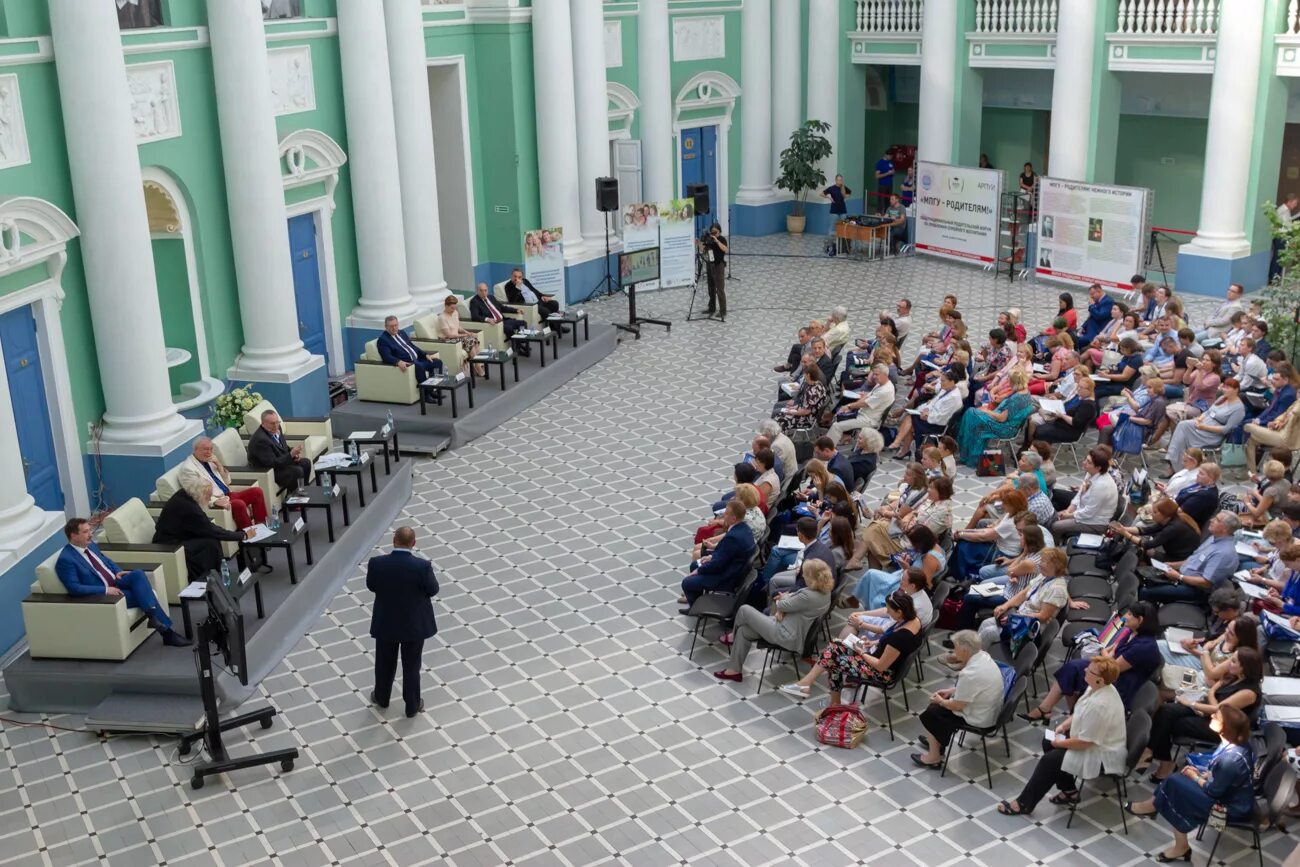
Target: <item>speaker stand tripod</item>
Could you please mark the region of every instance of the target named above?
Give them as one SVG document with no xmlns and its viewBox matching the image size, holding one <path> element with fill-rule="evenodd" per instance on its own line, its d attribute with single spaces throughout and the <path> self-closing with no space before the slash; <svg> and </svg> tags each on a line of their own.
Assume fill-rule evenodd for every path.
<svg viewBox="0 0 1300 867">
<path fill-rule="evenodd" d="M 605 274 L 597 284 L 588 297 L 588 301 L 600 297 L 613 296 L 620 288 L 613 278 L 610 266 L 611 247 L 610 238 L 610 213 L 605 211 Z"/>
</svg>

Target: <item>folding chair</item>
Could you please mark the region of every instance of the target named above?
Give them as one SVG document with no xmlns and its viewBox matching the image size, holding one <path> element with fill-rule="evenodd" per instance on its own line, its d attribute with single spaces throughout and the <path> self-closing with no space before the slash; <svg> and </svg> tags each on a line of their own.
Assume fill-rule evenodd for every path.
<svg viewBox="0 0 1300 867">
<path fill-rule="evenodd" d="M 1146 709 L 1135 709 L 1130 715 L 1126 723 L 1127 743 L 1127 754 L 1125 772 L 1121 774 L 1117 773 L 1101 773 L 1098 778 L 1111 778 L 1115 785 L 1117 805 L 1120 812 L 1124 834 L 1128 834 L 1125 804 L 1129 799 L 1127 792 L 1127 777 L 1135 768 L 1149 741 L 1152 720 Z M 1070 814 L 1066 828 L 1070 828 L 1078 806 L 1077 800 L 1069 805 Z M 1087 780 L 1080 780 L 1079 789 Z"/>
<path fill-rule="evenodd" d="M 1008 758 L 1011 754 L 1006 728 L 1022 699 L 1026 699 L 1028 684 L 1023 678 L 1018 678 L 1010 694 L 1004 701 L 997 720 L 991 726 L 982 728 L 972 726 L 963 722 L 958 730 L 962 735 L 962 741 L 966 733 L 978 735 L 983 751 L 989 788 L 992 789 L 991 766 L 988 756 L 987 737 L 995 736 L 1001 731 Z M 941 770 L 941 777 L 945 776 L 949 760 L 956 747 L 950 743 L 949 747 L 945 752 L 944 761 Z"/>
</svg>

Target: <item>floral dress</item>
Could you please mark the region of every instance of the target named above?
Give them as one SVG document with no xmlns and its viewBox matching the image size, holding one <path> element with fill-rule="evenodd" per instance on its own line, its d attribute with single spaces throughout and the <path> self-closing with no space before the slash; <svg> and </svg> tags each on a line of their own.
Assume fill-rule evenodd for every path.
<svg viewBox="0 0 1300 867">
<path fill-rule="evenodd" d="M 812 410 L 808 415 L 790 415 L 782 412 L 775 417 L 783 432 L 787 434 L 793 430 L 810 429 L 816 424 L 825 406 L 827 399 L 827 392 L 824 383 L 817 381 L 809 381 L 804 384 L 797 394 L 792 404 L 792 408 Z"/>
<path fill-rule="evenodd" d="M 902 624 L 894 624 L 883 633 L 875 649 L 877 658 L 882 655 L 888 647 L 894 647 L 899 653 L 889 669 L 882 671 L 871 666 L 864 657 L 848 647 L 842 639 L 835 639 L 824 650 L 818 663 L 827 673 L 831 691 L 841 691 L 847 679 L 884 689 L 894 682 L 911 653 L 919 647 L 921 641 L 919 631 L 914 633 L 904 628 Z"/>
</svg>

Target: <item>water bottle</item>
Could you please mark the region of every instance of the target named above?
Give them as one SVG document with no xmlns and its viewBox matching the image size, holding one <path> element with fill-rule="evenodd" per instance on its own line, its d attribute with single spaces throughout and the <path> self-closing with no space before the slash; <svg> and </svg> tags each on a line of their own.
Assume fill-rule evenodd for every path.
<svg viewBox="0 0 1300 867">
<path fill-rule="evenodd" d="M 280 525 L 280 520 L 277 512 L 272 512 L 268 517 L 268 528 L 273 532 L 278 532 Z"/>
<path fill-rule="evenodd" d="M 228 588 L 230 585 L 230 574 L 229 561 L 222 557 L 220 564 L 220 578 L 222 585 Z"/>
<path fill-rule="evenodd" d="M 391 409 L 387 411 L 386 418 L 385 434 L 391 432 L 394 421 L 393 413 L 392 413 Z"/>
<path fill-rule="evenodd" d="M 330 474 L 327 472 L 322 472 L 319 477 L 322 487 L 328 495 L 331 488 L 330 479 Z"/>
<path fill-rule="evenodd" d="M 349 450 L 348 454 L 354 464 L 359 461 L 359 451 L 357 443 L 354 441 L 349 444 Z"/>
</svg>

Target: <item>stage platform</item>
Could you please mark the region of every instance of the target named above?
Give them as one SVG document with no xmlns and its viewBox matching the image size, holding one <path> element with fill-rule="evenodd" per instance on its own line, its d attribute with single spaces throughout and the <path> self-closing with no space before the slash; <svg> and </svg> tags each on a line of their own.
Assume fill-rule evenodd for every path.
<svg viewBox="0 0 1300 867">
<path fill-rule="evenodd" d="M 226 713 L 241 704 L 307 633 L 356 567 L 370 553 L 377 539 L 387 531 L 411 496 L 412 461 L 407 458 L 393 465 L 391 475 L 385 475 L 382 456 L 375 461 L 378 493 L 371 491 L 369 473 L 365 473 L 366 507 L 359 507 L 355 479 L 343 479 L 340 484 L 348 500 L 352 524 L 344 528 L 341 508 L 334 508 L 335 542 L 330 543 L 323 509 L 308 509 L 306 517 L 315 563 L 308 567 L 303 537 L 294 546 L 298 583 L 290 584 L 285 552 L 279 548 L 268 553 L 273 572 L 259 574 L 266 617 L 258 620 L 252 590 L 242 597 L 250 686 L 242 686 L 234 676 L 219 670 L 216 685 L 220 705 Z M 164 647 L 156 635 L 150 637 L 124 662 L 34 659 L 26 651 L 2 671 L 14 711 L 88 714 L 111 696 L 152 700 L 128 702 L 143 709 L 172 697 L 198 698 L 200 692 L 193 649 Z M 189 606 L 195 623 L 206 617 L 206 605 L 200 599 Z M 169 610 L 178 631 L 182 629 L 181 609 L 176 605 Z M 169 730 L 160 719 L 158 727 L 150 730 Z"/>
<path fill-rule="evenodd" d="M 578 347 L 574 348 L 571 335 L 559 340 L 558 358 L 554 360 L 548 347 L 545 368 L 539 364 L 537 344 L 533 344 L 531 357 L 518 359 L 519 383 L 515 383 L 510 365 L 505 366 L 507 389 L 501 392 L 498 376 L 502 367 L 489 365 L 490 381 L 477 380 L 474 395 L 474 409 L 468 409 L 464 388 L 457 392 L 459 416 L 453 420 L 449 400 L 444 399 L 444 406 L 427 406 L 427 415 L 420 415 L 420 404 L 404 405 L 361 401 L 354 397 L 330 412 L 334 434 L 341 438 L 355 431 L 372 431 L 382 427 L 390 410 L 393 414 L 402 452 L 429 455 L 470 442 L 500 425 L 608 356 L 617 346 L 619 333 L 612 325 L 592 322 L 590 326 L 590 340 L 583 340 L 580 332 Z"/>
</svg>

